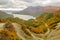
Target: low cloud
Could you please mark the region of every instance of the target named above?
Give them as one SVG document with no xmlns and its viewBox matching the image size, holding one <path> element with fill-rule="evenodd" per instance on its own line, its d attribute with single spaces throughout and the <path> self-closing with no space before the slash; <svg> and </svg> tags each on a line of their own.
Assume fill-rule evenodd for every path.
<svg viewBox="0 0 60 40">
<path fill-rule="evenodd" d="M 60 0 L 0 0 L 0 7 L 6 7 L 17 8 L 24 9 L 30 6 L 44 6 L 51 5 L 53 3 L 60 2 Z"/>
</svg>

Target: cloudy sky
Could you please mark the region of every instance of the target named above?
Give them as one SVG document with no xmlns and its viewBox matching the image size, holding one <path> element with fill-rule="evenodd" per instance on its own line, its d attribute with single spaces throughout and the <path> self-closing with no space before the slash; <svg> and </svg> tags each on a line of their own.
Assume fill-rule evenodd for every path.
<svg viewBox="0 0 60 40">
<path fill-rule="evenodd" d="M 49 5 L 60 6 L 60 0 L 0 0 L 0 7 L 2 7 L 9 8 L 11 11 L 11 8 L 14 8 L 16 11 L 16 8 L 22 10 L 30 6 L 48 6 Z M 2 8 L 0 8 L 0 9 L 1 9 Z M 7 10 L 7 9 L 6 8 L 6 10 Z"/>
<path fill-rule="evenodd" d="M 60 0 L 0 0 L 0 10 L 4 10 L 7 11 L 5 10 L 10 11 L 21 11 L 30 6 L 35 6 L 33 7 L 38 6 L 49 6 L 47 5 L 56 6 L 60 6 Z M 35 17 L 29 16 L 24 15 L 26 16 L 23 15 L 14 15 L 17 17 L 21 17 L 22 19 L 26 19 L 26 20 L 30 18 L 34 18 Z M 10 12 L 10 14 L 11 14 L 11 13 Z"/>
</svg>

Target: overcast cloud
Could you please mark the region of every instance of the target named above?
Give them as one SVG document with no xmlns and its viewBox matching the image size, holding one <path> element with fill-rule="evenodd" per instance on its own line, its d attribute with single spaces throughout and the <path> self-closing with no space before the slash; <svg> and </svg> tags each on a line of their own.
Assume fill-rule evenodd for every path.
<svg viewBox="0 0 60 40">
<path fill-rule="evenodd" d="M 4 7 L 17 8 L 24 9 L 30 6 L 44 6 L 53 5 L 51 4 L 55 5 L 56 6 L 56 2 L 58 5 L 58 1 L 60 4 L 60 0 L 0 0 L 0 7 Z M 59 4 L 58 6 L 60 6 Z M 55 4 L 54 4 L 54 3 L 55 3 Z"/>
</svg>

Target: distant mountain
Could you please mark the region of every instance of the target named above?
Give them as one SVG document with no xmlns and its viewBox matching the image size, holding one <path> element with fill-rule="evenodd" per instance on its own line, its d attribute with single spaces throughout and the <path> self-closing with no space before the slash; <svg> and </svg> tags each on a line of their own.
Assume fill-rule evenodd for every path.
<svg viewBox="0 0 60 40">
<path fill-rule="evenodd" d="M 60 6 L 60 2 L 56 2 L 58 3 L 53 3 L 50 5 L 55 6 Z"/>
<path fill-rule="evenodd" d="M 51 12 L 55 11 L 60 10 L 60 7 L 54 6 L 48 6 L 42 7 L 40 6 L 32 7 L 33 6 L 29 7 L 22 11 L 18 12 L 13 12 L 16 14 L 23 14 L 27 15 L 36 16 L 42 13 L 47 12 Z"/>
<path fill-rule="evenodd" d="M 7 12 L 1 11 L 0 11 L 0 18 L 5 18 L 12 17 L 14 16 L 6 13 Z"/>
</svg>

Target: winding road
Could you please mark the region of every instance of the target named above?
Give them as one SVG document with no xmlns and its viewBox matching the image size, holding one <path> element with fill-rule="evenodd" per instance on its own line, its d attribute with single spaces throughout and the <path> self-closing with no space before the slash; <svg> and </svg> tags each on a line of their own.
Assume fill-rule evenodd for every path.
<svg viewBox="0 0 60 40">
<path fill-rule="evenodd" d="M 25 39 L 30 40 L 44 40 L 44 38 L 39 38 L 34 35 L 30 30 L 26 28 L 25 30 L 31 34 L 32 38 L 31 39 L 27 38 L 24 37 L 28 34 L 25 34 L 23 33 L 21 28 L 22 26 L 16 23 L 12 23 L 16 31 L 18 36 L 21 38 L 23 39 L 21 40 L 27 40 Z M 48 35 L 46 40 L 60 40 L 60 23 L 55 27 L 58 27 L 54 30 L 52 30 L 49 34 L 49 32 L 48 30 L 49 35 Z M 5 24 L 6 23 L 0 23 L 0 30 L 3 29 L 3 28 Z M 13 29 L 12 28 L 12 30 L 13 30 Z"/>
</svg>

